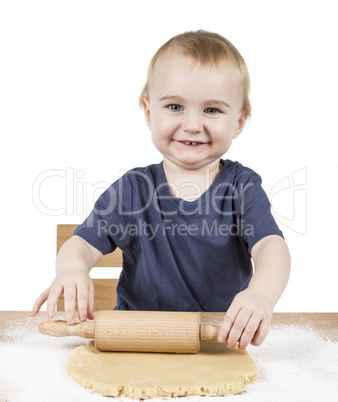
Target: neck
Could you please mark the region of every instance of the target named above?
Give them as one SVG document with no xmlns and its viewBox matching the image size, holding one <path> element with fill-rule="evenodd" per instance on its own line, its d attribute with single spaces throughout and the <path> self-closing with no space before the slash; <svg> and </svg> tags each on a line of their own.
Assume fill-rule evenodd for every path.
<svg viewBox="0 0 338 402">
<path fill-rule="evenodd" d="M 222 166 L 219 160 L 214 161 L 209 165 L 196 169 L 186 169 L 179 166 L 166 159 L 165 158 L 163 165 L 164 170 L 171 192 L 175 197 L 183 199 L 187 201 L 193 201 L 199 198 L 211 185 L 224 166 Z"/>
</svg>

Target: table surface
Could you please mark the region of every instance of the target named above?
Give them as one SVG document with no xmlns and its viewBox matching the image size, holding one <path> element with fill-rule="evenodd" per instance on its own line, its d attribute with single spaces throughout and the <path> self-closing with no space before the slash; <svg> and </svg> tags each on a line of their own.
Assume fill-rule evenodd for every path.
<svg viewBox="0 0 338 402">
<path fill-rule="evenodd" d="M 338 341 L 338 313 L 273 313 L 272 326 L 285 325 L 297 325 L 306 328 L 315 332 L 321 336 L 325 337 L 334 341 Z M 33 316 L 30 312 L 6 311 L 0 311 L 0 329 L 15 327 L 20 320 L 25 321 L 43 321 L 47 319 L 46 312 L 40 312 L 37 316 Z M 224 316 L 224 313 L 201 313 L 201 323 L 211 323 L 219 326 Z M 56 312 L 56 318 L 61 319 L 65 319 L 65 312 Z"/>
</svg>

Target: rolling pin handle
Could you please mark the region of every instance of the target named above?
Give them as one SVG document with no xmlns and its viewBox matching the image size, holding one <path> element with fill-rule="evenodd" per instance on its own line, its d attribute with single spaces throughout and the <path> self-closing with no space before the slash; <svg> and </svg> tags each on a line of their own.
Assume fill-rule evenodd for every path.
<svg viewBox="0 0 338 402">
<path fill-rule="evenodd" d="M 203 342 L 207 342 L 216 341 L 220 327 L 218 326 L 213 325 L 209 324 L 201 324 L 200 327 L 200 341 Z"/>
<path fill-rule="evenodd" d="M 39 324 L 39 332 L 45 335 L 53 336 L 57 337 L 72 336 L 77 336 L 88 339 L 94 339 L 94 325 L 95 327 L 94 321 L 87 321 L 79 323 L 72 325 L 68 325 L 66 321 L 56 320 L 49 320 Z"/>
</svg>

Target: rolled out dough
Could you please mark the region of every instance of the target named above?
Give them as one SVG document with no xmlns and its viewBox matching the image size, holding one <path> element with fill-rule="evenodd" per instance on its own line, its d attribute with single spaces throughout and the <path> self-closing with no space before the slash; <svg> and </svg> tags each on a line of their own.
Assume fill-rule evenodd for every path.
<svg viewBox="0 0 338 402">
<path fill-rule="evenodd" d="M 86 346 L 82 346 L 75 349 L 67 362 L 66 372 L 74 380 L 83 387 L 104 395 L 137 398 L 142 398 L 197 395 L 221 395 L 242 393 L 245 389 L 245 385 L 254 382 L 257 376 L 257 367 L 246 350 L 242 351 L 238 349 L 228 349 L 225 345 L 214 342 L 201 344 L 201 351 L 195 354 L 148 353 L 116 352 L 101 352 L 96 349 L 92 341 Z"/>
</svg>

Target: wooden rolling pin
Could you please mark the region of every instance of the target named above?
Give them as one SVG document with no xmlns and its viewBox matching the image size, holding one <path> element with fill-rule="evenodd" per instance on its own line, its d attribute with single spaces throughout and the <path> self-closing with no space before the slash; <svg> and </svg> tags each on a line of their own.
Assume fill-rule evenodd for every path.
<svg viewBox="0 0 338 402">
<path fill-rule="evenodd" d="M 64 321 L 52 320 L 44 322 L 39 325 L 39 331 L 43 334 L 53 336 L 79 336 L 85 338 L 94 339 L 95 345 L 98 350 L 105 351 L 163 352 L 186 353 L 198 353 L 200 349 L 200 342 L 216 341 L 219 327 L 207 324 L 201 326 L 199 312 L 169 312 L 105 310 L 97 311 L 94 321 L 87 321 L 73 325 L 69 325 Z"/>
</svg>

